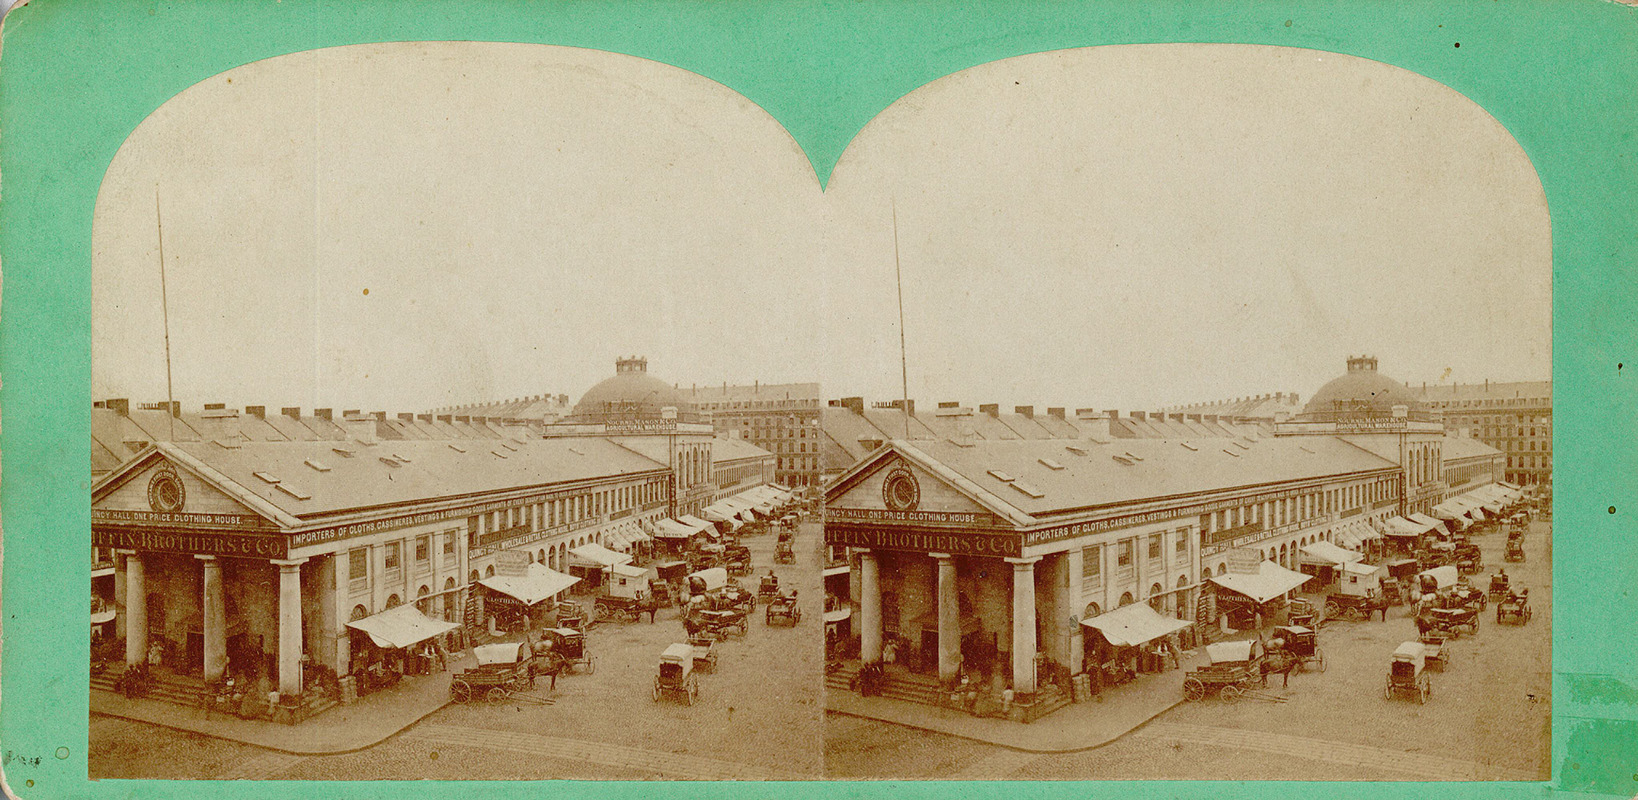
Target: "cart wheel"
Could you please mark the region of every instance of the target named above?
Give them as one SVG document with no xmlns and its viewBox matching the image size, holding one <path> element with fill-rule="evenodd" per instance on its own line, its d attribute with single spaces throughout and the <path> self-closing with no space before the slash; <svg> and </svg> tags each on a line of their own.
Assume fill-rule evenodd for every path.
<svg viewBox="0 0 1638 800">
<path fill-rule="evenodd" d="M 692 706 L 697 698 L 698 694 L 698 688 L 697 683 L 692 682 L 687 686 L 686 699 L 686 704 Z"/>
<path fill-rule="evenodd" d="M 1205 687 L 1202 681 L 1194 678 L 1187 678 L 1183 684 L 1183 689 L 1186 700 L 1197 701 L 1201 699 L 1205 696 Z"/>
<path fill-rule="evenodd" d="M 1322 651 L 1316 649 L 1315 654 L 1318 662 L 1319 672 L 1324 673 L 1326 669 L 1326 662 Z"/>
<path fill-rule="evenodd" d="M 496 686 L 492 688 L 487 692 L 486 697 L 487 701 L 491 703 L 502 703 L 507 699 L 508 693 L 504 688 Z"/>
<path fill-rule="evenodd" d="M 801 615 L 801 611 L 795 611 L 792 615 L 792 624 L 794 625 L 800 623 Z"/>
<path fill-rule="evenodd" d="M 662 688 L 659 680 L 657 677 L 653 685 L 652 693 L 653 701 L 658 702 L 662 696 Z"/>
<path fill-rule="evenodd" d="M 595 659 L 589 657 L 586 662 L 587 668 L 587 674 L 591 674 L 595 673 Z"/>
<path fill-rule="evenodd" d="M 1526 606 L 1523 611 L 1522 615 L 1524 620 L 1528 620 L 1532 617 L 1532 612 L 1530 608 Z"/>
<path fill-rule="evenodd" d="M 773 612 L 771 607 L 766 610 L 765 616 L 765 625 L 773 625 Z"/>
<path fill-rule="evenodd" d="M 455 702 L 463 704 L 470 702 L 472 698 L 472 690 L 469 684 L 464 681 L 456 681 L 451 684 L 450 689 L 452 698 Z"/>
<path fill-rule="evenodd" d="M 1234 684 L 1230 684 L 1222 688 L 1220 692 L 1221 699 L 1230 703 L 1237 703 L 1241 698 L 1245 691 L 1240 685 Z"/>
<path fill-rule="evenodd" d="M 1339 616 L 1342 610 L 1339 604 L 1333 601 L 1327 600 L 1324 606 L 1324 610 L 1326 618 L 1334 618 Z"/>
<path fill-rule="evenodd" d="M 1359 609 L 1352 607 L 1350 607 L 1343 612 L 1343 617 L 1346 621 L 1353 622 L 1359 622 L 1363 617 Z"/>
<path fill-rule="evenodd" d="M 1385 699 L 1391 700 L 1393 696 L 1393 684 L 1391 678 L 1389 678 L 1385 686 L 1384 695 Z"/>
<path fill-rule="evenodd" d="M 1431 682 L 1424 682 L 1421 687 L 1419 695 L 1419 704 L 1426 704 L 1431 695 Z"/>
<path fill-rule="evenodd" d="M 1484 596 L 1481 596 L 1479 605 L 1481 610 L 1485 610 L 1487 608 L 1488 598 Z"/>
</svg>

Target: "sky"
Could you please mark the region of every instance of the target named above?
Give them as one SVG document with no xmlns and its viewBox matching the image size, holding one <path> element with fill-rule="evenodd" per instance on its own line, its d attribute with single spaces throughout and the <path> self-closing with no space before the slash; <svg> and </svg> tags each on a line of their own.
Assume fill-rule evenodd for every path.
<svg viewBox="0 0 1638 800">
<path fill-rule="evenodd" d="M 626 354 L 647 355 L 651 373 L 674 383 L 821 381 L 824 395 L 886 400 L 901 394 L 895 220 L 910 395 L 921 401 L 1138 409 L 1280 391 L 1310 395 L 1354 354 L 1378 355 L 1383 373 L 1412 383 L 1550 378 L 1550 239 L 1544 196 L 1526 156 L 1494 118 L 1446 86 L 1384 64 L 1311 51 L 1231 45 L 1145 45 L 1070 50 L 997 61 L 929 83 L 888 108 L 854 138 L 823 191 L 802 152 L 773 118 L 729 89 L 692 73 L 630 57 L 569 48 L 493 43 L 398 43 L 310 51 L 246 65 L 183 91 L 135 130 L 109 168 L 94 218 L 93 381 L 96 397 L 164 398 L 164 355 L 155 195 L 162 215 L 175 395 L 188 407 L 208 403 L 353 407 L 394 412 L 552 392 L 578 396 Z"/>
</svg>

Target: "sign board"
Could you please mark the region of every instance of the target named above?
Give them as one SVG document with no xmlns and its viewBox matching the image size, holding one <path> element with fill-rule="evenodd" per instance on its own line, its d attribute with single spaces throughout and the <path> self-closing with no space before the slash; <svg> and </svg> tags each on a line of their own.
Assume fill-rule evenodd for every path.
<svg viewBox="0 0 1638 800">
<path fill-rule="evenodd" d="M 1256 550 L 1238 549 L 1228 551 L 1228 558 L 1226 564 L 1228 572 L 1235 574 L 1258 574 L 1260 570 L 1260 565 L 1264 558 L 1262 553 Z"/>
<path fill-rule="evenodd" d="M 826 545 L 921 552 L 937 552 L 964 555 L 1000 557 L 1022 557 L 1023 536 L 1013 533 L 989 533 L 901 530 L 866 527 L 841 526 L 831 523 L 826 526 L 824 533 Z"/>
<path fill-rule="evenodd" d="M 282 559 L 288 556 L 288 537 L 281 535 L 258 535 L 210 532 L 176 529 L 144 529 L 107 526 L 95 526 L 92 530 L 92 543 L 94 547 L 129 549 L 141 552 L 162 552 L 249 558 Z"/>
<path fill-rule="evenodd" d="M 516 577 L 522 577 L 527 575 L 527 567 L 529 563 L 529 558 L 527 553 L 520 551 L 507 550 L 496 553 L 496 560 L 495 564 L 497 576 Z"/>
<path fill-rule="evenodd" d="M 612 434 L 668 434 L 677 432 L 677 421 L 673 419 L 618 419 L 607 421 L 604 426 L 606 432 Z"/>
</svg>

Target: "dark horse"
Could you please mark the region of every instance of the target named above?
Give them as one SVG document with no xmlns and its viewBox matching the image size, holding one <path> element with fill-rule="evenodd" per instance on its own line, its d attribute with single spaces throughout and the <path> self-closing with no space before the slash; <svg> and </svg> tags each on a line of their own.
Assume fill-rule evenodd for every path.
<svg viewBox="0 0 1638 800">
<path fill-rule="evenodd" d="M 1261 664 L 1261 670 L 1264 684 L 1266 685 L 1268 676 L 1272 674 L 1280 674 L 1282 678 L 1282 688 L 1288 687 L 1289 677 L 1292 672 L 1299 671 L 1303 662 L 1302 658 L 1286 651 L 1279 650 L 1268 652 Z"/>
</svg>

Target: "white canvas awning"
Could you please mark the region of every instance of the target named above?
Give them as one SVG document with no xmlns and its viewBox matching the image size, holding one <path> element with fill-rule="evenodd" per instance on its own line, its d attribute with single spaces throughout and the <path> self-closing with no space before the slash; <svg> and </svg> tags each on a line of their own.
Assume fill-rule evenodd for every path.
<svg viewBox="0 0 1638 800">
<path fill-rule="evenodd" d="M 1329 542 L 1321 540 L 1301 547 L 1299 551 L 1306 562 L 1324 565 L 1340 565 L 1363 560 L 1364 555 Z"/>
<path fill-rule="evenodd" d="M 1454 586 L 1458 582 L 1459 574 L 1458 568 L 1454 566 L 1440 566 L 1419 573 L 1419 577 L 1424 576 L 1431 576 L 1437 584 L 1437 588 L 1441 590 Z"/>
<path fill-rule="evenodd" d="M 637 567 L 628 564 L 621 564 L 610 567 L 610 572 L 616 576 L 635 579 L 640 578 L 647 578 L 649 574 L 649 569 Z"/>
<path fill-rule="evenodd" d="M 1439 532 L 1446 532 L 1444 522 L 1426 514 L 1419 512 L 1415 512 L 1407 515 L 1407 519 L 1425 526 L 1424 530 Z"/>
<path fill-rule="evenodd" d="M 568 551 L 581 566 L 604 568 L 632 561 L 633 557 L 628 554 L 618 553 L 595 543 L 589 543 Z"/>
<path fill-rule="evenodd" d="M 1271 561 L 1264 561 L 1259 564 L 1259 572 L 1255 574 L 1241 574 L 1231 573 L 1219 576 L 1214 576 L 1210 580 L 1225 588 L 1246 596 L 1259 603 L 1263 603 L 1301 586 L 1313 577 L 1287 569 Z"/>
<path fill-rule="evenodd" d="M 1082 625 L 1098 630 L 1112 644 L 1118 646 L 1137 646 L 1190 626 L 1189 622 L 1161 616 L 1145 603 L 1133 603 L 1081 621 Z"/>
<path fill-rule="evenodd" d="M 1386 574 L 1385 566 L 1368 564 L 1361 562 L 1351 562 L 1341 565 L 1342 572 L 1347 575 L 1367 576 L 1379 573 Z"/>
<path fill-rule="evenodd" d="M 713 591 L 726 585 L 728 576 L 725 568 L 717 567 L 697 571 L 686 576 L 691 580 L 697 578 L 704 583 L 705 592 Z"/>
<path fill-rule="evenodd" d="M 481 579 L 478 584 L 517 599 L 525 605 L 533 605 L 556 595 L 578 582 L 579 578 L 557 572 L 538 562 L 527 564 L 525 576 L 493 576 Z"/>
<path fill-rule="evenodd" d="M 660 538 L 681 539 L 686 539 L 690 537 L 693 531 L 686 525 L 673 519 L 663 518 L 655 521 L 655 536 Z"/>
<path fill-rule="evenodd" d="M 460 627 L 457 623 L 430 619 L 423 615 L 412 605 L 400 605 L 363 619 L 347 623 L 348 627 L 365 632 L 377 646 L 385 648 L 406 648 Z"/>
<path fill-rule="evenodd" d="M 477 664 L 481 666 L 493 664 L 515 664 L 527 660 L 529 656 L 528 644 L 516 642 L 504 642 L 474 646 L 472 650 Z"/>
<path fill-rule="evenodd" d="M 1380 539 L 1382 535 L 1362 522 L 1351 522 L 1343 525 L 1332 532 L 1336 543 L 1345 548 L 1354 549 L 1364 547 L 1366 542 L 1375 539 Z"/>
<path fill-rule="evenodd" d="M 693 515 L 683 515 L 677 518 L 679 522 L 688 527 L 691 533 L 698 532 L 702 532 L 714 536 L 716 535 L 716 527 L 710 522 Z"/>
<path fill-rule="evenodd" d="M 1391 536 L 1413 538 L 1418 537 L 1427 530 L 1427 526 L 1421 525 L 1402 517 L 1391 517 L 1384 520 L 1387 528 L 1386 533 Z"/>
</svg>

